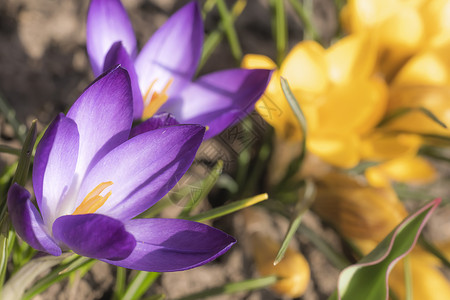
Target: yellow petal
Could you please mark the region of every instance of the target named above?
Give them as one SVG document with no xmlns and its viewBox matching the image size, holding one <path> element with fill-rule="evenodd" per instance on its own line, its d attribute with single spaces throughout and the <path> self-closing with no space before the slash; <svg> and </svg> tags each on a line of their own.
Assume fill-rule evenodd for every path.
<svg viewBox="0 0 450 300">
<path fill-rule="evenodd" d="M 416 154 L 423 141 L 420 136 L 413 134 L 396 134 L 377 131 L 363 138 L 361 149 L 361 154 L 362 158 L 371 161 L 382 161 L 395 158 L 406 155 L 412 155 Z"/>
<path fill-rule="evenodd" d="M 414 299 L 441 300 L 445 300 L 450 299 L 450 283 L 435 265 L 429 263 L 428 259 L 424 259 L 423 255 L 418 255 L 415 248 L 409 255 L 412 279 L 412 290 Z M 401 262 L 395 266 L 390 275 L 389 282 L 390 287 L 399 298 L 400 299 L 405 299 L 406 297 L 405 293 L 404 272 L 403 262 Z"/>
<path fill-rule="evenodd" d="M 370 247 L 381 241 L 385 236 L 407 216 L 407 212 L 397 197 L 395 192 L 390 186 L 383 188 L 374 188 L 358 181 L 353 177 L 347 175 L 336 173 L 331 173 L 317 181 L 318 188 L 316 201 L 313 208 L 319 215 L 324 220 L 335 226 L 344 237 L 351 239 L 374 241 L 376 242 L 367 244 L 366 250 L 371 251 Z"/>
<path fill-rule="evenodd" d="M 280 69 L 281 76 L 285 77 L 289 82 L 291 88 L 294 92 L 299 89 L 303 91 L 314 93 L 321 93 L 326 90 L 328 83 L 327 68 L 325 58 L 325 51 L 318 43 L 311 41 L 304 41 L 297 44 L 289 53 L 283 63 Z"/>
<path fill-rule="evenodd" d="M 449 80 L 450 75 L 449 70 L 440 56 L 435 52 L 429 51 L 418 55 L 417 55 L 410 59 L 399 72 L 393 81 L 393 85 L 398 86 L 425 85 L 439 85 L 446 84 Z"/>
<path fill-rule="evenodd" d="M 393 112 L 406 107 L 424 107 L 430 111 L 441 121 L 448 126 L 450 125 L 450 103 L 448 100 L 450 96 L 450 85 L 444 85 L 440 86 L 408 86 L 392 89 L 388 111 Z M 412 111 L 391 121 L 384 127 L 394 130 L 399 130 L 417 133 L 437 134 L 446 136 L 450 135 L 450 131 L 438 124 L 420 111 Z"/>
<path fill-rule="evenodd" d="M 320 157 L 324 161 L 334 166 L 342 168 L 351 168 L 358 164 L 360 159 L 359 152 L 359 146 L 360 142 L 358 137 L 355 135 L 344 133 L 332 132 L 334 133 L 328 133 L 312 134 L 308 137 L 307 144 L 307 149 L 312 153 Z"/>
<path fill-rule="evenodd" d="M 276 69 L 277 67 L 274 61 L 268 57 L 263 55 L 253 54 L 248 54 L 243 57 L 241 64 L 242 69 L 243 68 L 250 69 L 259 69 L 257 68 L 266 69 Z"/>
<path fill-rule="evenodd" d="M 339 83 L 348 81 L 352 81 L 359 78 L 368 78 L 374 71 L 377 54 L 377 49 L 375 45 L 375 41 L 370 37 L 364 34 L 353 34 L 341 39 L 328 49 L 326 51 L 326 59 L 327 61 L 330 80 L 335 83 Z"/>
<path fill-rule="evenodd" d="M 293 298 L 299 297 L 303 295 L 307 287 L 310 280 L 310 271 L 309 264 L 301 253 L 291 248 L 288 248 L 283 259 L 275 267 L 273 264 L 275 258 L 281 245 L 270 238 L 256 232 L 251 238 L 252 250 L 258 272 L 263 276 L 276 275 L 283 278 L 270 287 L 279 294 Z"/>
<path fill-rule="evenodd" d="M 370 184 L 376 187 L 381 187 L 386 186 L 386 183 L 392 180 L 394 181 L 408 183 L 416 183 L 420 184 L 432 182 L 436 177 L 436 171 L 429 162 L 422 158 L 417 156 L 406 156 L 391 160 L 376 166 L 368 168 L 365 174 L 367 179 Z"/>
<path fill-rule="evenodd" d="M 332 86 L 328 94 L 324 95 L 324 100 L 318 111 L 319 115 L 319 124 L 323 131 L 332 131 L 351 132 L 361 134 L 370 131 L 380 121 L 386 110 L 387 102 L 387 87 L 383 80 L 376 78 L 369 79 L 351 82 L 344 84 Z"/>
</svg>

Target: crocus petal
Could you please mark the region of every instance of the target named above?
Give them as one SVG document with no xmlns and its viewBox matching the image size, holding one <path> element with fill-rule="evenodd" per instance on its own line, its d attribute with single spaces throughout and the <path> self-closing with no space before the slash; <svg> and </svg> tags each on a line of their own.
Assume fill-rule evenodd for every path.
<svg viewBox="0 0 450 300">
<path fill-rule="evenodd" d="M 123 259 L 130 255 L 136 245 L 136 241 L 132 234 L 126 231 L 124 224 L 120 221 L 100 214 L 87 214 L 83 215 L 67 215 L 57 218 L 53 225 L 53 234 L 56 239 L 62 242 L 76 253 L 85 256 L 98 259 L 102 259 L 106 258 L 112 260 Z"/>
<path fill-rule="evenodd" d="M 124 47 L 132 59 L 136 58 L 137 51 L 136 40 L 131 23 L 123 6 L 119 0 L 91 0 L 87 18 L 87 50 L 95 77 L 99 75 L 103 72 L 104 61 L 107 53 L 112 45 L 117 41 L 121 41 Z"/>
<path fill-rule="evenodd" d="M 130 77 L 131 84 L 133 96 L 133 119 L 140 119 L 142 115 L 143 111 L 143 99 L 139 87 L 138 80 L 133 61 L 122 44 L 122 42 L 115 42 L 112 46 L 108 52 L 105 59 L 104 70 L 105 71 L 117 65 L 120 65 L 127 70 Z"/>
<path fill-rule="evenodd" d="M 70 184 L 74 175 L 78 155 L 79 141 L 77 126 L 74 121 L 60 114 L 50 125 L 46 131 L 38 146 L 37 146 L 33 170 L 33 182 L 34 190 L 37 202 L 44 220 L 48 226 L 54 220 L 60 201 L 67 192 Z"/>
<path fill-rule="evenodd" d="M 43 220 L 36 208 L 30 201 L 30 193 L 25 189 L 16 183 L 11 186 L 8 193 L 7 202 L 9 214 L 13 225 L 18 235 L 30 245 L 34 248 L 40 251 L 44 251 L 50 254 L 57 256 L 61 255 L 62 251 L 47 233 L 44 228 Z"/>
<path fill-rule="evenodd" d="M 140 134 L 117 147 L 109 153 L 95 166 L 82 183 L 77 204 L 80 204 L 84 197 L 100 183 L 110 181 L 114 182 L 109 190 L 112 194 L 104 204 L 97 212 L 119 219 L 124 220 L 132 218 L 146 210 L 160 199 L 171 189 L 187 170 L 193 161 L 196 152 L 203 139 L 204 127 L 196 125 L 181 125 L 157 129 Z"/>
<path fill-rule="evenodd" d="M 127 140 L 132 123 L 132 98 L 130 82 L 128 74 L 124 69 L 118 67 L 100 77 L 81 95 L 66 115 L 77 123 L 80 136 L 80 144 L 78 162 L 76 170 L 77 175 L 82 178 L 86 170 L 113 148 Z"/>
<path fill-rule="evenodd" d="M 130 138 L 148 131 L 154 130 L 159 128 L 176 125 L 180 124 L 178 122 L 171 114 L 167 113 L 162 113 L 157 115 L 156 115 L 149 119 L 132 128 L 130 134 Z"/>
<path fill-rule="evenodd" d="M 160 110 L 171 112 L 181 123 L 196 124 L 200 124 L 210 127 L 206 133 L 205 138 L 209 138 L 219 133 L 229 126 L 237 121 L 247 113 L 254 109 L 254 104 L 263 94 L 270 80 L 272 71 L 263 69 L 231 69 L 208 74 L 201 77 L 196 81 L 187 86 L 180 95 L 180 99 L 164 105 Z"/>
<path fill-rule="evenodd" d="M 203 25 L 200 10 L 196 1 L 193 1 L 182 8 L 170 17 L 163 26 L 159 28 L 149 40 L 141 51 L 136 59 L 135 65 L 139 80 L 139 85 L 143 94 L 145 94 L 151 84 L 155 81 L 154 89 L 159 92 L 172 78 L 173 81 L 168 92 L 170 95 L 174 95 L 189 82 L 195 73 L 201 54 L 203 42 Z"/>
<path fill-rule="evenodd" d="M 147 271 L 162 272 L 178 271 L 193 268 L 209 262 L 226 252 L 236 241 L 234 238 L 219 230 L 200 223 L 185 220 L 169 219 L 135 219 L 126 223 L 126 229 L 136 237 L 137 244 L 130 256 L 123 260 L 114 261 L 104 260 L 109 263 L 127 268 Z"/>
</svg>

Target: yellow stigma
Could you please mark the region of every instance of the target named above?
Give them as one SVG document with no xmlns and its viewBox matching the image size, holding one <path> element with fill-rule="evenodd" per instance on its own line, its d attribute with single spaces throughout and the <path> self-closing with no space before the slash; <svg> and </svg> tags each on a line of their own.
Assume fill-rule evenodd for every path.
<svg viewBox="0 0 450 300">
<path fill-rule="evenodd" d="M 73 215 L 88 214 L 96 212 L 106 201 L 112 193 L 110 190 L 104 197 L 99 194 L 104 191 L 108 187 L 114 183 L 111 181 L 101 183 L 96 187 L 89 193 L 87 195 L 82 202 L 76 209 L 73 213 Z"/>
<path fill-rule="evenodd" d="M 144 104 L 143 119 L 147 119 L 153 116 L 163 104 L 167 101 L 168 97 L 167 92 L 169 88 L 173 82 L 173 78 L 170 78 L 160 93 L 155 91 L 152 93 L 153 88 L 158 79 L 155 79 L 150 85 L 148 89 L 143 98 Z"/>
</svg>

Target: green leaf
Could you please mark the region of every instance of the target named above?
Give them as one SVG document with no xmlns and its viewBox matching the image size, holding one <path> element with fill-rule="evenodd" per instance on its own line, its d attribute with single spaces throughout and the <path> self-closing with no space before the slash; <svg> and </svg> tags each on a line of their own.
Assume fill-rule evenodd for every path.
<svg viewBox="0 0 450 300">
<path fill-rule="evenodd" d="M 389 291 L 387 283 L 389 274 L 396 263 L 410 252 L 416 243 L 420 234 L 428 219 L 442 200 L 436 199 L 429 203 L 415 213 L 408 217 L 400 224 L 371 252 L 356 264 L 348 267 L 341 272 L 338 281 L 338 296 L 340 300 L 355 299 L 360 299 L 363 294 L 365 300 L 373 300 L 388 299 Z"/>
<path fill-rule="evenodd" d="M 203 47 L 203 49 L 199 65 L 197 69 L 197 73 L 199 72 L 206 62 L 223 39 L 225 31 L 224 24 L 220 23 L 217 29 L 216 29 L 206 36 Z M 231 21 L 234 23 L 238 16 L 239 17 L 246 6 L 247 0 L 238 0 L 233 6 L 231 13 Z M 210 9 L 209 5 L 212 5 L 207 2 L 215 2 L 212 4 L 216 6 L 216 0 L 212 1 L 208 0 L 205 4 L 205 9 L 209 9 Z M 206 8 L 207 4 L 209 6 Z"/>
<path fill-rule="evenodd" d="M 222 172 L 223 166 L 223 161 L 218 161 L 205 178 L 201 180 L 197 183 L 190 187 L 200 191 L 196 193 L 192 193 L 192 196 L 189 201 L 188 205 L 184 208 L 179 217 L 182 218 L 188 217 L 191 211 L 196 207 L 197 207 L 201 200 L 205 199 L 206 197 L 214 186 Z"/>
<path fill-rule="evenodd" d="M 299 17 L 302 23 L 305 37 L 304 36 L 305 41 L 307 39 L 311 39 L 316 41 L 320 40 L 319 36 L 311 21 L 310 16 L 305 10 L 300 0 L 289 0 L 290 3 Z"/>
<path fill-rule="evenodd" d="M 301 167 L 305 157 L 306 153 L 307 131 L 307 124 L 306 119 L 303 113 L 297 100 L 291 90 L 289 86 L 288 82 L 285 78 L 281 77 L 281 86 L 284 94 L 299 124 L 303 134 L 302 142 L 302 147 L 301 152 L 299 156 L 295 158 L 289 166 L 287 171 L 283 178 L 278 185 L 278 189 L 283 189 L 286 183 Z"/>
<path fill-rule="evenodd" d="M 394 120 L 399 118 L 411 112 L 418 111 L 422 113 L 438 125 L 446 129 L 447 129 L 447 125 L 443 122 L 432 112 L 426 108 L 424 107 L 405 107 L 397 110 L 392 113 L 384 118 L 385 119 L 381 120 L 377 127 L 379 127 L 383 126 Z"/>
<path fill-rule="evenodd" d="M 139 271 L 128 286 L 121 300 L 136 300 L 141 298 L 143 294 L 144 294 L 160 275 L 160 273 Z"/>
<path fill-rule="evenodd" d="M 62 264 L 51 271 L 51 272 L 33 284 L 31 288 L 24 294 L 22 300 L 29 300 L 38 294 L 44 291 L 52 285 L 63 280 L 77 270 L 86 267 L 91 268 L 97 261 L 91 258 L 85 257 L 80 256 L 75 254 L 70 255 L 70 253 L 65 253 L 60 256 L 55 258 L 62 258 L 59 262 L 54 265 L 60 263 Z M 35 261 L 41 259 L 39 258 L 31 261 L 24 266 L 19 272 L 23 269 L 27 269 L 31 264 L 31 268 Z M 46 270 L 39 265 L 38 268 L 42 269 L 41 272 Z M 53 256 L 49 256 L 50 260 Z M 46 268 L 49 269 L 50 267 Z M 24 274 L 28 275 L 27 273 Z"/>
<path fill-rule="evenodd" d="M 294 235 L 299 227 L 301 223 L 302 218 L 304 214 L 309 208 L 312 204 L 316 196 L 316 188 L 314 184 L 311 180 L 306 180 L 305 190 L 303 198 L 299 200 L 295 209 L 295 217 L 291 220 L 290 224 L 277 255 L 274 262 L 274 265 L 278 264 L 283 258 L 291 240 Z"/>
<path fill-rule="evenodd" d="M 177 299 L 178 300 L 188 300 L 207 299 L 205 298 L 218 295 L 229 294 L 240 292 L 249 291 L 266 287 L 272 285 L 277 282 L 278 278 L 272 275 L 272 276 L 263 277 L 255 279 L 251 279 L 233 283 L 229 283 L 219 287 L 217 287 L 193 294 Z"/>
<path fill-rule="evenodd" d="M 228 9 L 224 0 L 217 0 L 216 4 L 220 15 L 223 27 L 229 43 L 232 54 L 236 61 L 239 62 L 242 60 L 242 52 L 241 48 L 236 31 L 234 27 L 234 19 L 232 15 Z"/>
<path fill-rule="evenodd" d="M 23 296 L 26 289 L 31 286 L 37 277 L 54 266 L 62 262 L 66 258 L 71 254 L 64 254 L 60 256 L 46 256 L 35 259 L 29 262 L 10 278 L 6 284 L 5 284 L 1 293 L 1 299 L 16 300 L 20 300 Z"/>
<path fill-rule="evenodd" d="M 14 155 L 19 156 L 20 156 L 21 152 L 21 150 L 16 148 L 11 147 L 4 145 L 0 145 L 0 153 L 5 153 Z"/>
<path fill-rule="evenodd" d="M 208 220 L 217 218 L 237 211 L 247 207 L 251 206 L 260 202 L 268 199 L 268 194 L 264 193 L 264 194 L 257 195 L 243 200 L 233 202 L 229 204 L 218 207 L 191 217 L 185 218 L 192 221 L 201 222 Z"/>
<path fill-rule="evenodd" d="M 29 169 L 31 161 L 32 155 L 33 150 L 36 138 L 36 120 L 34 120 L 29 130 L 21 151 L 17 168 L 15 175 L 13 179 L 13 183 L 16 182 L 21 186 L 25 186 L 28 176 Z"/>
<path fill-rule="evenodd" d="M 286 18 L 284 5 L 283 0 L 271 0 L 270 3 L 273 11 L 273 15 L 272 20 L 273 30 L 275 37 L 277 52 L 277 63 L 280 67 L 284 59 L 286 53 L 286 49 L 288 37 L 287 28 L 287 22 Z"/>
</svg>

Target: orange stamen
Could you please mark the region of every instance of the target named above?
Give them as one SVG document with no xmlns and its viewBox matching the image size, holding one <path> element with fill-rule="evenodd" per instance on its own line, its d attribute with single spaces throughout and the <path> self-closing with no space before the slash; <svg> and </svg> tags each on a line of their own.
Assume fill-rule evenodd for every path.
<svg viewBox="0 0 450 300">
<path fill-rule="evenodd" d="M 76 209 L 73 213 L 73 215 L 88 214 L 96 212 L 106 201 L 112 193 L 110 190 L 104 197 L 99 194 L 105 190 L 105 189 L 114 183 L 110 181 L 101 183 L 96 187 L 89 193 L 87 195 L 82 202 Z"/>
<path fill-rule="evenodd" d="M 173 78 L 170 78 L 164 87 L 161 92 L 155 92 L 151 93 L 155 83 L 156 83 L 157 79 L 156 79 L 150 84 L 148 89 L 144 96 L 144 104 L 143 119 L 147 119 L 153 116 L 163 104 L 167 101 L 168 97 L 167 92 L 173 82 Z"/>
</svg>

